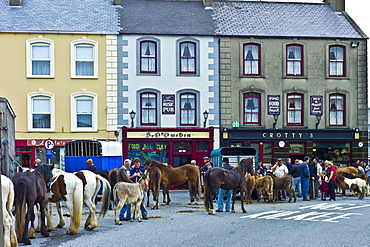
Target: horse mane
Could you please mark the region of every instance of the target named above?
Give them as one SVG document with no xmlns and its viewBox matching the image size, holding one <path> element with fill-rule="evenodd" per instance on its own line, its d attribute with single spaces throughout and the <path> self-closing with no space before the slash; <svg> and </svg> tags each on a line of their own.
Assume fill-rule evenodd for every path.
<svg viewBox="0 0 370 247">
<path fill-rule="evenodd" d="M 164 163 L 154 160 L 149 161 L 152 163 L 156 163 L 156 165 L 163 166 L 161 167 L 169 169 L 174 168 L 172 166 L 163 164 Z"/>
<path fill-rule="evenodd" d="M 251 165 L 253 166 L 253 163 L 251 158 L 246 158 L 248 159 L 242 159 L 232 170 L 236 171 L 240 173 L 243 173 L 245 175 L 248 171 L 247 172 L 247 167 Z M 252 171 L 255 170 L 253 169 L 252 169 Z M 255 174 L 252 174 L 253 172 L 251 174 L 252 175 L 253 175 Z"/>
<path fill-rule="evenodd" d="M 43 164 L 39 166 L 38 166 L 35 171 L 36 172 L 37 172 L 41 173 L 44 178 L 45 182 L 46 183 L 50 182 L 52 174 L 51 176 L 51 167 L 49 165 Z"/>
</svg>

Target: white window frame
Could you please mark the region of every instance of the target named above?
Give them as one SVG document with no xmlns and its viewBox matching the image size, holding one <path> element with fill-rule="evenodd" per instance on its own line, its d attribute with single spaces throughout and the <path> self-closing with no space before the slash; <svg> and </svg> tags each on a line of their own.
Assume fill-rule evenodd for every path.
<svg viewBox="0 0 370 247">
<path fill-rule="evenodd" d="M 98 98 L 97 94 L 89 92 L 77 92 L 79 93 L 75 93 L 71 94 L 70 98 L 71 104 L 71 132 L 97 132 L 98 130 Z M 77 98 L 82 98 L 80 97 L 92 98 L 92 127 L 77 127 L 77 108 L 76 102 Z"/>
<path fill-rule="evenodd" d="M 54 78 L 54 41 L 49 39 L 42 38 L 42 36 L 38 36 L 40 37 L 32 39 L 26 41 L 26 54 L 27 78 Z M 45 44 L 49 45 L 50 53 L 50 75 L 32 75 L 32 46 L 36 44 Z"/>
<path fill-rule="evenodd" d="M 85 38 L 82 39 L 71 41 L 71 48 L 70 46 L 71 54 L 71 78 L 98 78 L 98 42 L 97 42 L 93 40 L 89 40 Z M 94 74 L 93 76 L 77 76 L 76 73 L 76 58 L 75 60 L 76 52 L 76 46 L 80 46 L 78 45 L 84 45 L 93 46 L 93 50 Z"/>
<path fill-rule="evenodd" d="M 29 93 L 27 96 L 28 119 L 28 131 L 31 132 L 54 132 L 55 130 L 55 98 L 54 94 L 40 91 L 40 92 Z M 47 129 L 33 128 L 33 99 L 38 97 L 43 98 L 49 98 L 50 102 L 50 128 Z"/>
</svg>

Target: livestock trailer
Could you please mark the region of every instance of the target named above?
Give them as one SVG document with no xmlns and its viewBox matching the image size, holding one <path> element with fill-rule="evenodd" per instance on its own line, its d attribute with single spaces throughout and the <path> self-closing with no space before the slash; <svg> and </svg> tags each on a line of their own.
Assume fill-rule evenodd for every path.
<svg viewBox="0 0 370 247">
<path fill-rule="evenodd" d="M 122 147 L 121 143 L 112 141 L 83 140 L 74 140 L 76 141 L 65 142 L 65 172 L 74 172 L 86 169 L 88 167 L 86 163 L 87 159 L 92 159 L 96 167 L 100 170 L 112 170 L 110 169 L 121 167 L 122 163 Z"/>
<path fill-rule="evenodd" d="M 252 158 L 255 165 L 257 165 L 258 159 L 258 151 L 253 147 L 221 147 L 223 148 L 216 149 L 211 152 L 211 161 L 213 165 L 213 167 L 222 167 L 222 159 L 226 157 L 229 158 L 229 162 L 231 166 L 236 166 L 240 161 L 241 160 L 247 158 Z"/>
</svg>

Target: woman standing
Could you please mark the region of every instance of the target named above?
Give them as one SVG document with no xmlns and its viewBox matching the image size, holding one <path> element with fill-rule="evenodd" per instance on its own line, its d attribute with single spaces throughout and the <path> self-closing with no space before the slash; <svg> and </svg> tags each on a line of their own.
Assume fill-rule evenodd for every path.
<svg viewBox="0 0 370 247">
<path fill-rule="evenodd" d="M 328 167 L 329 179 L 328 177 L 329 183 L 330 201 L 335 201 L 335 191 L 336 173 L 336 169 L 334 167 L 332 162 L 328 162 Z"/>
</svg>

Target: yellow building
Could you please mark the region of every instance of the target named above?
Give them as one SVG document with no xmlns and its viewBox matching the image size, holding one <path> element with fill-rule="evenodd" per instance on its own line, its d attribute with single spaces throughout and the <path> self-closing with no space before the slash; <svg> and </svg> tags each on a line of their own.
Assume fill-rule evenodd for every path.
<svg viewBox="0 0 370 247">
<path fill-rule="evenodd" d="M 1 89 L 0 96 L 8 99 L 17 115 L 15 124 L 16 152 L 16 159 L 24 166 L 32 165 L 35 158 L 40 158 L 43 163 L 48 162 L 45 155 L 44 140 L 49 138 L 54 140 L 55 146 L 52 153 L 51 163 L 62 164 L 64 151 L 63 147 L 65 142 L 78 139 L 117 140 L 115 134 L 117 121 L 115 112 L 117 107 L 116 96 L 108 91 L 116 86 L 117 67 L 116 62 L 117 50 L 116 46 L 118 26 L 118 8 L 113 1 L 103 1 L 95 0 L 84 2 L 72 2 L 65 0 L 54 2 L 50 5 L 50 1 L 41 0 L 39 1 L 24 1 L 20 6 L 12 7 L 2 3 L 0 7 L 0 12 L 4 14 L 0 22 L 0 85 Z"/>
</svg>

